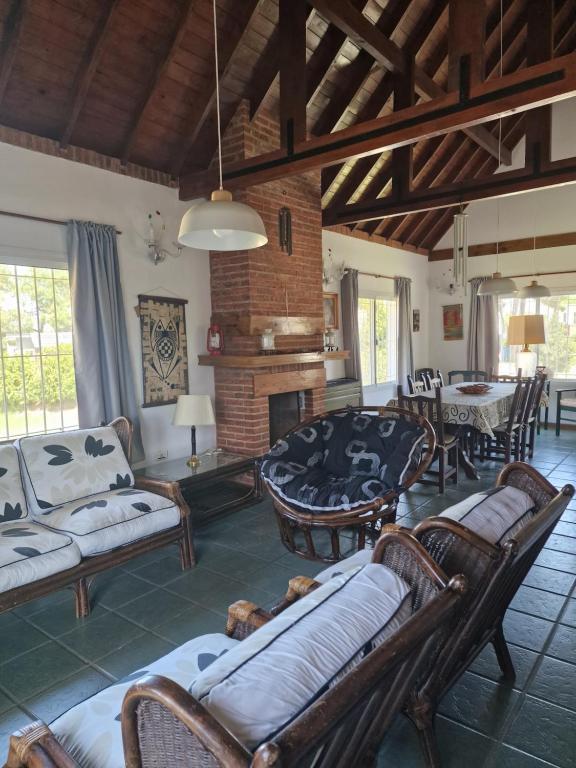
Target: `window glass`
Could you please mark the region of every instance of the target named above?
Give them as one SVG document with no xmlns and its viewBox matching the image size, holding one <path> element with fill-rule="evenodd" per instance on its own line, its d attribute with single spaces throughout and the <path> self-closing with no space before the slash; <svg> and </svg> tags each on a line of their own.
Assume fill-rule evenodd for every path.
<svg viewBox="0 0 576 768">
<path fill-rule="evenodd" d="M 362 377 L 362 386 L 367 386 L 387 383 L 396 380 L 396 320 L 397 306 L 395 300 L 360 297 L 358 310 Z"/>
</svg>

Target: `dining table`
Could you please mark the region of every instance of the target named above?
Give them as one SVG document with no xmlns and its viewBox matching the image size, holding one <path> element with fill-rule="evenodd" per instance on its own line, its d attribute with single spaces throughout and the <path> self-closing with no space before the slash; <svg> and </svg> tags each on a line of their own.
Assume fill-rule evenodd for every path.
<svg viewBox="0 0 576 768">
<path fill-rule="evenodd" d="M 494 439 L 493 428 L 507 421 L 513 401 L 516 383 L 491 382 L 489 391 L 479 394 L 467 394 L 460 391 L 459 387 L 469 386 L 474 382 L 458 383 L 442 386 L 442 402 L 443 420 L 445 424 L 457 425 L 462 428 L 462 432 L 471 428 Z M 459 462 L 467 477 L 479 479 L 480 475 L 474 464 L 474 457 L 466 452 L 461 443 L 459 449 Z M 434 390 L 428 390 L 417 394 L 427 397 L 434 398 L 435 394 Z M 388 404 L 392 406 L 397 406 L 397 399 L 393 398 Z M 542 405 L 546 405 L 546 396 L 544 393 Z"/>
</svg>

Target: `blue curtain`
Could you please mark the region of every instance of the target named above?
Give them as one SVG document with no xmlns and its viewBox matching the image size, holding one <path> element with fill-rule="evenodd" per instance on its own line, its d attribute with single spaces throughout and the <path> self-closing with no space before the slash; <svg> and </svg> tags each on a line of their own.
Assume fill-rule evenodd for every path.
<svg viewBox="0 0 576 768">
<path fill-rule="evenodd" d="M 123 415 L 131 419 L 134 425 L 133 460 L 140 460 L 144 455 L 140 431 L 133 373 L 129 350 L 118 259 L 116 232 L 114 227 L 90 222 L 69 221 L 67 231 L 67 245 L 72 304 L 72 321 L 74 341 L 74 359 L 80 427 L 91 427 Z"/>
</svg>

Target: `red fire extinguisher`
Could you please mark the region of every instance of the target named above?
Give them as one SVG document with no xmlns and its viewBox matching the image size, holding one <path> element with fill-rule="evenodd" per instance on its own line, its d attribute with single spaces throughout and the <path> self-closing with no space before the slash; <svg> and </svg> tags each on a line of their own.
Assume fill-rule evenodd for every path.
<svg viewBox="0 0 576 768">
<path fill-rule="evenodd" d="M 218 355 L 222 354 L 224 347 L 224 340 L 223 333 L 220 327 L 217 323 L 212 323 L 209 327 L 207 333 L 207 350 L 210 355 Z"/>
</svg>

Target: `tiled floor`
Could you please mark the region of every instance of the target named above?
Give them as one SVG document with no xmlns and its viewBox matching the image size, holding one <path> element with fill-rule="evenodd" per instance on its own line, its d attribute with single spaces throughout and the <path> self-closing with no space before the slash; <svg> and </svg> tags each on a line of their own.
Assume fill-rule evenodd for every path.
<svg viewBox="0 0 576 768">
<path fill-rule="evenodd" d="M 98 578 L 93 587 L 94 609 L 90 618 L 78 622 L 74 617 L 71 593 L 65 592 L 37 601 L 0 616 L 0 763 L 4 757 L 9 733 L 35 717 L 49 722 L 75 703 L 174 648 L 176 644 L 206 632 L 223 631 L 227 605 L 242 597 L 266 606 L 285 590 L 288 579 L 297 574 L 314 575 L 320 568 L 287 553 L 279 542 L 269 502 L 233 514 L 201 530 L 196 537 L 199 565 L 182 575 L 174 546 L 143 557 Z M 437 724 L 445 768 L 536 768 L 546 766 L 573 768 L 576 762 L 576 506 L 574 500 L 515 599 L 505 623 L 518 675 L 514 687 L 498 683 L 498 670 L 492 650 L 487 648 L 444 700 Z M 404 497 L 399 513 L 407 526 L 439 511 L 470 493 L 492 484 L 500 467 L 484 465 L 481 482 L 465 480 L 440 498 L 432 488 L 419 486 Z M 534 465 L 557 486 L 576 481 L 576 432 L 566 432 L 558 439 L 550 431 L 541 435 Z M 382 747 L 380 765 L 392 768 L 421 768 L 423 764 L 412 725 L 401 717 Z"/>
</svg>

